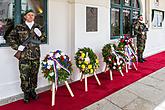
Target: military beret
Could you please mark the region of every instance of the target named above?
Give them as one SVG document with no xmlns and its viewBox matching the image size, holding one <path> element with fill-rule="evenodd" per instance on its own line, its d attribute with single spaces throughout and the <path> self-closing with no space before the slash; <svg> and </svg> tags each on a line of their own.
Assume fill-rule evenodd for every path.
<svg viewBox="0 0 165 110">
<path fill-rule="evenodd" d="M 30 10 L 26 10 L 24 14 L 24 16 L 29 13 L 31 12 L 34 13 L 34 12 L 31 8 Z"/>
</svg>

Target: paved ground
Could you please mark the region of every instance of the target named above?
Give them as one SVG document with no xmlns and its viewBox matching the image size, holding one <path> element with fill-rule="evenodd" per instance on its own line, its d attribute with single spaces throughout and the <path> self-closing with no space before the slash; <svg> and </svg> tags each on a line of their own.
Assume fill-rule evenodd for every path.
<svg viewBox="0 0 165 110">
<path fill-rule="evenodd" d="M 128 86 L 120 90 L 109 96 L 108 96 L 101 100 L 83 109 L 84 110 L 165 110 L 165 67 L 147 76 Z"/>
</svg>

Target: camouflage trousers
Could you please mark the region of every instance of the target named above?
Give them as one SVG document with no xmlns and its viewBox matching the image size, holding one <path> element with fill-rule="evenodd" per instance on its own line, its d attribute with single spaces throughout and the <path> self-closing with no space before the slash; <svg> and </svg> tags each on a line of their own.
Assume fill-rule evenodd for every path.
<svg viewBox="0 0 165 110">
<path fill-rule="evenodd" d="M 137 39 L 137 50 L 138 58 L 141 60 L 143 58 L 143 54 L 145 47 L 146 39 Z"/>
<path fill-rule="evenodd" d="M 21 88 L 23 92 L 28 92 L 32 89 L 38 88 L 37 87 L 38 71 L 39 71 L 40 61 L 38 60 L 25 60 L 21 59 L 19 62 L 20 77 L 21 81 Z"/>
</svg>

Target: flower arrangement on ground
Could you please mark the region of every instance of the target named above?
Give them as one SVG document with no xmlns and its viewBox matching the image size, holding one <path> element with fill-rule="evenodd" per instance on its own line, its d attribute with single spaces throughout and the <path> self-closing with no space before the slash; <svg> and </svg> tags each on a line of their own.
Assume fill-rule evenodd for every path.
<svg viewBox="0 0 165 110">
<path fill-rule="evenodd" d="M 42 62 L 42 73 L 43 73 L 45 78 L 49 80 L 48 81 L 56 82 L 54 81 L 58 80 L 58 82 L 62 82 L 67 80 L 70 76 L 72 71 L 72 66 L 70 58 L 60 50 L 56 50 L 58 51 L 51 52 L 48 54 L 46 56 Z"/>
<path fill-rule="evenodd" d="M 102 52 L 103 58 L 104 56 L 104 61 L 108 67 L 109 69 L 114 70 L 114 69 L 118 70 L 122 70 L 122 69 L 125 64 L 125 57 L 126 57 L 122 51 L 118 51 L 116 50 L 117 48 L 115 44 L 109 44 L 111 43 L 107 44 L 103 47 Z"/>
<path fill-rule="evenodd" d="M 80 70 L 83 74 L 93 74 L 95 71 L 99 66 L 99 61 L 96 55 L 93 51 L 92 49 L 84 47 L 84 48 L 78 50 L 76 53 L 75 57 L 76 65 Z"/>
<path fill-rule="evenodd" d="M 123 51 L 124 53 L 124 55 L 125 53 L 128 59 L 125 60 L 129 61 L 128 60 L 131 62 L 136 62 L 137 61 L 137 57 L 136 54 L 135 49 L 132 42 L 132 38 L 130 38 L 126 36 L 124 36 L 124 37 L 120 39 L 118 45 L 117 50 L 119 51 Z"/>
</svg>

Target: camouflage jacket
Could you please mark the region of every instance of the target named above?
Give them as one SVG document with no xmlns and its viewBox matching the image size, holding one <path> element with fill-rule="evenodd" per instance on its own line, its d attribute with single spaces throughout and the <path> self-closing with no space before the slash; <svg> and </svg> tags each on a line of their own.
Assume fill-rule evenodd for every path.
<svg viewBox="0 0 165 110">
<path fill-rule="evenodd" d="M 141 37 L 142 39 L 146 39 L 146 25 L 145 24 L 138 21 L 137 21 L 134 26 L 135 35 L 137 35 L 137 37 Z M 141 33 L 144 32 L 144 34 Z"/>
<path fill-rule="evenodd" d="M 22 53 L 21 54 L 21 59 L 33 60 L 41 58 L 40 57 L 40 49 L 39 44 L 45 41 L 46 39 L 45 35 L 43 33 L 41 26 L 38 26 L 40 25 L 34 23 L 31 29 L 29 29 L 27 25 L 24 23 L 25 24 L 20 24 L 18 25 L 12 30 L 7 39 L 12 49 L 17 50 L 18 50 L 18 47 L 24 43 L 27 39 L 29 37 L 30 37 L 34 40 L 40 43 L 35 43 L 30 41 L 23 45 L 25 46 L 25 47 Z M 42 35 L 40 37 L 35 34 L 34 29 L 37 28 L 41 31 Z"/>
</svg>

